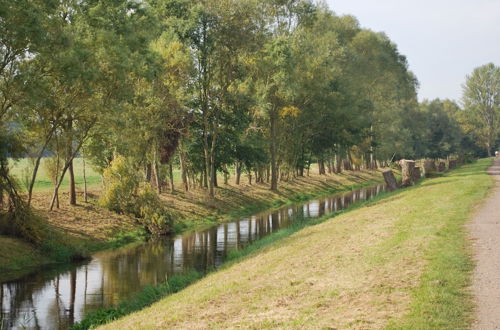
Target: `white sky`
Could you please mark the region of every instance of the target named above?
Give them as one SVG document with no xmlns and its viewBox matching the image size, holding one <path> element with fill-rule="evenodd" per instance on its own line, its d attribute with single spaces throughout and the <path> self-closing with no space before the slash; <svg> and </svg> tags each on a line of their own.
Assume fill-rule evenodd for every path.
<svg viewBox="0 0 500 330">
<path fill-rule="evenodd" d="M 420 83 L 419 99 L 447 98 L 459 100 L 461 96 L 461 86 L 465 79 L 465 75 L 471 73 L 474 68 L 490 62 L 500 65 L 500 0 L 326 0 L 330 8 L 339 15 L 352 14 L 360 21 L 361 26 L 376 31 L 384 31 L 398 46 L 400 52 L 408 58 L 410 68 L 416 75 Z"/>
</svg>

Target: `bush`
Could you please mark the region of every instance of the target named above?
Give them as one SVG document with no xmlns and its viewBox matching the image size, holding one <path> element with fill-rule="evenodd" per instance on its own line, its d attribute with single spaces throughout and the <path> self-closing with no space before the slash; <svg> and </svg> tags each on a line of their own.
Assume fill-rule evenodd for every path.
<svg viewBox="0 0 500 330">
<path fill-rule="evenodd" d="M 156 235 L 162 235 L 167 234 L 171 231 L 172 225 L 172 217 L 163 206 L 156 192 L 152 190 L 148 185 L 139 193 L 135 202 L 135 209 L 139 211 L 138 213 L 139 220 L 150 233 Z"/>
<path fill-rule="evenodd" d="M 119 156 L 111 162 L 111 166 L 103 171 L 105 188 L 104 193 L 100 200 L 100 205 L 115 212 L 133 214 L 149 233 L 156 235 L 163 235 L 169 233 L 172 227 L 172 218 L 162 204 L 157 193 L 148 185 L 140 188 L 140 178 L 136 169 L 123 157 Z"/>
<path fill-rule="evenodd" d="M 110 167 L 104 170 L 103 174 L 104 182 L 104 193 L 100 200 L 100 205 L 110 210 L 120 213 L 135 213 L 135 205 L 134 201 L 139 185 L 140 180 L 136 170 L 124 157 L 118 156 L 111 163 Z"/>
</svg>

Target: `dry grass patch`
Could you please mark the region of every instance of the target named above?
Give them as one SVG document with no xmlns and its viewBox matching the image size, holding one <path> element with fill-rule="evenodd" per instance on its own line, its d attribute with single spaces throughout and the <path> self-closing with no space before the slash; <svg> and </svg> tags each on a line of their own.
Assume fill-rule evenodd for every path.
<svg viewBox="0 0 500 330">
<path fill-rule="evenodd" d="M 68 202 L 69 197 L 67 192 L 60 193 L 60 209 L 54 208 L 53 212 L 47 210 L 50 203 L 51 195 L 43 192 L 35 192 L 32 203 L 34 209 L 48 220 L 52 225 L 77 239 L 82 239 L 88 241 L 104 242 L 111 239 L 116 233 L 137 230 L 139 226 L 134 218 L 126 215 L 121 215 L 98 206 L 95 198 L 91 198 L 89 203 L 80 203 L 76 206 L 70 206 Z M 92 192 L 92 196 L 96 196 L 96 192 Z M 79 201 L 84 198 L 80 194 Z"/>
</svg>

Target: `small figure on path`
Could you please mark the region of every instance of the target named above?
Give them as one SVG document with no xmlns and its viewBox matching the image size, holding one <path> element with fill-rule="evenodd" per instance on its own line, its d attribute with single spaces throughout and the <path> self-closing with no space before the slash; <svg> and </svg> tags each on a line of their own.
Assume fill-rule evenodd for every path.
<svg viewBox="0 0 500 330">
<path fill-rule="evenodd" d="M 499 151 L 495 151 L 495 156 L 497 159 L 499 155 Z"/>
</svg>

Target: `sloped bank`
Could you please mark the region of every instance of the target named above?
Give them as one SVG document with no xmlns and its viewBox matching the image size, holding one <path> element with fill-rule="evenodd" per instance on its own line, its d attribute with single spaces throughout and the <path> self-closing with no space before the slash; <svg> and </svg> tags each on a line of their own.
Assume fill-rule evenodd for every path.
<svg viewBox="0 0 500 330">
<path fill-rule="evenodd" d="M 383 328 L 464 328 L 471 320 L 472 302 L 467 290 L 472 264 L 463 224 L 470 218 L 473 207 L 485 196 L 492 184 L 492 180 L 485 171 L 492 161 L 483 160 L 448 173 L 441 177 L 424 181 L 416 186 L 389 194 L 386 198 L 312 227 L 308 227 L 288 237 L 277 241 L 238 263 L 210 275 L 184 290 L 168 297 L 148 308 L 105 326 L 105 329 L 128 328 L 195 328 L 206 327 L 229 328 L 319 328 L 324 327 Z"/>
<path fill-rule="evenodd" d="M 200 200 L 200 194 L 206 194 L 203 190 L 186 193 L 163 194 L 162 198 L 179 217 L 175 232 L 180 233 L 254 214 L 263 211 L 291 203 L 295 203 L 330 194 L 365 187 L 383 181 L 380 171 L 347 171 L 339 175 L 321 176 L 317 174 L 283 183 L 279 192 L 271 192 L 265 184 L 245 185 L 226 185 L 219 189 L 216 205 Z M 65 238 L 87 255 L 95 251 L 118 247 L 142 240 L 146 237 L 132 217 L 125 215 L 120 215 L 97 206 L 98 191 L 91 195 L 90 202 L 75 206 L 69 206 L 62 200 L 60 209 L 49 212 L 46 208 L 51 192 L 42 192 L 35 193 L 33 205 L 37 213 L 48 219 L 50 224 L 56 231 L 65 233 Z M 0 282 L 13 279 L 34 271 L 40 267 L 63 262 L 67 262 L 72 258 L 50 255 L 38 248 L 20 239 L 0 235 Z M 15 250 L 14 254 L 9 253 L 11 247 Z M 64 193 L 61 198 L 67 198 Z"/>
</svg>

